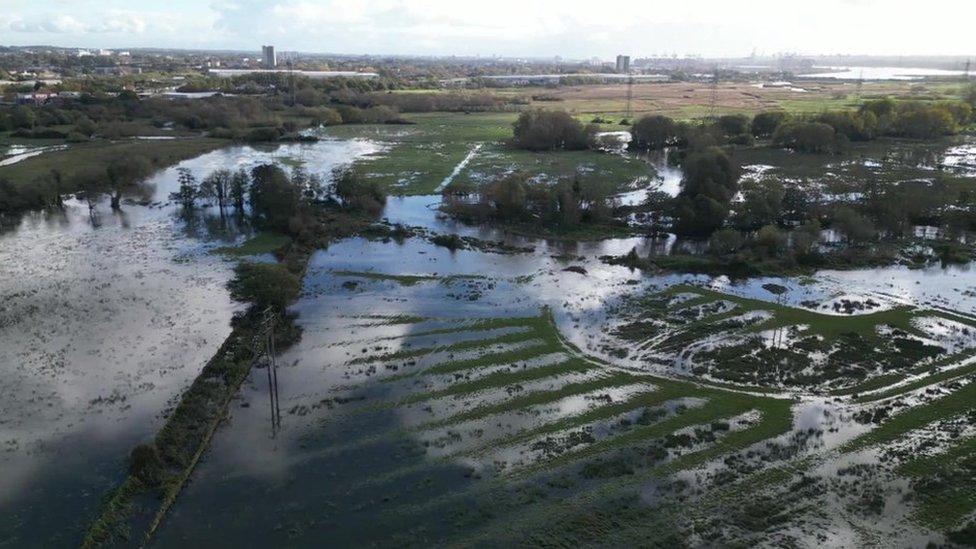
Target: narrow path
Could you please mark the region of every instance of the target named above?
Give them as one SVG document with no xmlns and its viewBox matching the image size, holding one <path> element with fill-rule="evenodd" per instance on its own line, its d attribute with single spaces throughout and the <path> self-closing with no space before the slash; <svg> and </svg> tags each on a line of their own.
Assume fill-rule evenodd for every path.
<svg viewBox="0 0 976 549">
<path fill-rule="evenodd" d="M 452 172 L 447 176 L 435 190 L 436 193 L 440 193 L 443 189 L 453 181 L 468 164 L 482 147 L 484 143 L 479 143 L 473 147 L 462 161 L 456 165 Z"/>
</svg>

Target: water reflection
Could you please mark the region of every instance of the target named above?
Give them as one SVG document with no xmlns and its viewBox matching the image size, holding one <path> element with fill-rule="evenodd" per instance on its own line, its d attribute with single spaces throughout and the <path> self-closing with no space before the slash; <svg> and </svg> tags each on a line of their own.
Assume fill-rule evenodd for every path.
<svg viewBox="0 0 976 549">
<path fill-rule="evenodd" d="M 121 209 L 112 209 L 107 199 L 96 202 L 91 215 L 86 201 L 70 197 L 61 209 L 32 212 L 7 220 L 0 230 L 0 374 L 4 379 L 0 395 L 0 539 L 17 546 L 76 545 L 105 492 L 124 474 L 125 455 L 159 428 L 162 415 L 229 334 L 231 316 L 239 307 L 230 300 L 225 287 L 233 264 L 207 251 L 216 246 L 244 238 L 251 230 L 247 223 L 233 216 L 221 216 L 216 208 L 200 207 L 189 217 L 167 199 L 178 186 L 177 167 L 189 168 L 199 179 L 218 168 L 248 168 L 271 161 L 303 164 L 328 176 L 332 168 L 379 149 L 369 141 L 326 141 L 265 147 L 236 146 L 215 151 L 159 172 L 122 198 Z"/>
</svg>

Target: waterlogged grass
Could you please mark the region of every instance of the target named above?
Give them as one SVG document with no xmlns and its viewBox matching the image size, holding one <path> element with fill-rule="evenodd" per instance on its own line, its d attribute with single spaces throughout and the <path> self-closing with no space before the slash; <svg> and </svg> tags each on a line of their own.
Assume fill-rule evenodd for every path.
<svg viewBox="0 0 976 549">
<path fill-rule="evenodd" d="M 286 235 L 273 232 L 263 232 L 251 238 L 236 246 L 219 247 L 214 249 L 213 253 L 221 254 L 234 257 L 241 257 L 273 253 L 281 249 L 291 242 L 291 238 Z"/>
<path fill-rule="evenodd" d="M 365 178 L 382 183 L 395 193 L 410 194 L 431 194 L 469 153 L 479 143 L 500 142 L 511 137 L 512 127 L 516 115 L 512 113 L 485 113 L 479 114 L 435 113 L 431 114 L 412 114 L 407 117 L 415 124 L 407 125 L 344 125 L 329 128 L 329 135 L 343 139 L 358 138 L 375 140 L 387 145 L 385 152 L 357 161 L 353 168 Z"/>
<path fill-rule="evenodd" d="M 849 452 L 894 441 L 914 430 L 919 429 L 936 421 L 953 417 L 968 411 L 973 408 L 976 398 L 976 383 L 969 383 L 947 395 L 927 403 L 914 406 L 896 414 L 875 429 L 863 435 L 843 446 L 842 451 Z"/>
<path fill-rule="evenodd" d="M 450 275 L 446 276 L 422 275 L 388 274 L 369 271 L 359 271 L 335 270 L 331 271 L 333 275 L 347 277 L 379 281 L 390 281 L 395 282 L 403 286 L 413 286 L 423 282 L 438 282 L 449 284 L 461 280 L 470 280 L 484 278 L 478 275 Z"/>
<path fill-rule="evenodd" d="M 772 318 L 752 325 L 746 330 L 756 332 L 801 325 L 808 326 L 808 333 L 813 333 L 832 340 L 845 333 L 855 333 L 869 340 L 876 340 L 878 336 L 877 327 L 885 325 L 900 329 L 910 334 L 920 334 L 910 321 L 914 318 L 930 314 L 910 307 L 901 306 L 878 312 L 843 316 L 823 314 L 766 301 L 742 297 L 693 286 L 678 285 L 667 290 L 664 293 L 675 295 L 681 293 L 691 292 L 702 295 L 704 299 L 710 298 L 714 301 L 722 300 L 732 302 L 738 306 L 738 314 L 753 311 L 768 311 L 774 314 Z"/>
<path fill-rule="evenodd" d="M 946 530 L 959 525 L 976 510 L 976 486 L 973 482 L 973 475 L 976 470 L 976 437 L 969 437 L 955 444 L 942 453 L 915 459 L 903 464 L 897 469 L 897 473 L 913 478 L 916 497 L 916 507 L 915 518 L 922 523 L 940 530 Z"/>
<path fill-rule="evenodd" d="M 509 336 L 493 337 L 487 331 L 483 339 L 379 355 L 368 360 L 406 360 L 437 357 L 416 371 L 402 372 L 383 379 L 388 382 L 471 371 L 509 367 L 472 380 L 461 375 L 440 389 L 414 391 L 388 402 L 388 406 L 422 407 L 433 401 L 448 399 L 474 403 L 472 407 L 434 407 L 434 416 L 409 430 L 429 435 L 443 461 L 482 462 L 491 469 L 497 466 L 499 476 L 471 486 L 471 491 L 462 490 L 397 513 L 422 513 L 454 507 L 458 501 L 472 497 L 480 501 L 503 501 L 514 487 L 537 482 L 537 478 L 570 471 L 582 464 L 612 456 L 623 450 L 664 444 L 678 430 L 721 424 L 752 411 L 759 420 L 738 430 L 728 431 L 650 467 L 643 467 L 624 477 L 610 477 L 565 500 L 545 500 L 509 511 L 499 508 L 499 520 L 490 522 L 483 531 L 473 530 L 472 543 L 506 539 L 510 531 L 541 530 L 553 520 L 570 517 L 582 509 L 594 510 L 617 498 L 631 494 L 645 482 L 690 469 L 786 432 L 792 424 L 792 402 L 622 370 L 581 355 L 579 351 L 562 340 L 548 312 L 537 317 L 481 320 L 458 326 L 456 332 L 511 327 L 530 327 L 516 336 L 526 341 L 537 340 L 539 345 L 497 353 L 499 341 L 512 341 Z M 497 451 L 548 442 L 603 423 L 611 430 L 598 440 L 551 453 L 547 451 L 509 469 L 494 461 L 505 456 Z M 486 438 L 452 441 L 451 436 L 470 436 L 480 422 L 509 421 L 522 412 L 533 418 L 526 426 L 504 429 Z M 533 381 L 564 378 L 598 371 L 597 377 L 569 382 L 543 390 L 527 389 Z M 389 483 L 418 474 L 423 468 L 411 465 L 376 478 L 370 485 Z M 616 425 L 617 418 L 657 409 L 652 420 Z M 534 368 L 518 366 L 554 352 L 568 358 Z M 577 410 L 560 410 L 558 403 L 584 395 L 588 404 Z M 478 403 L 478 399 L 488 394 L 505 396 L 502 400 Z M 618 391 L 626 392 L 619 400 L 609 396 Z"/>
<path fill-rule="evenodd" d="M 903 385 L 897 386 L 885 391 L 863 396 L 854 400 L 858 403 L 866 403 L 879 401 L 906 394 L 916 390 L 943 382 L 960 378 L 976 372 L 976 361 L 967 365 L 940 371 Z M 968 359 L 976 356 L 976 350 L 970 350 L 951 356 L 925 367 L 927 371 L 941 366 Z"/>
<path fill-rule="evenodd" d="M 63 179 L 69 181 L 79 174 L 103 172 L 107 164 L 115 158 L 131 156 L 144 156 L 157 168 L 168 166 L 229 144 L 225 140 L 205 138 L 187 138 L 189 139 L 102 141 L 69 145 L 67 149 L 49 152 L 6 166 L 0 167 L 0 177 L 6 178 L 19 185 L 28 185 L 37 177 L 48 174 L 53 170 L 57 170 Z"/>
<path fill-rule="evenodd" d="M 592 151 L 552 152 L 533 153 L 512 148 L 507 144 L 512 136 L 512 126 L 517 117 L 516 113 L 425 113 L 407 115 L 411 125 L 344 125 L 329 128 L 329 135 L 339 138 L 358 138 L 375 140 L 387 145 L 384 152 L 357 161 L 353 168 L 363 177 L 382 183 L 393 193 L 412 195 L 432 194 L 476 148 L 468 163 L 456 175 L 458 181 L 479 184 L 513 171 L 524 171 L 533 176 L 548 180 L 579 178 L 583 182 L 609 182 L 622 190 L 639 177 L 650 175 L 647 166 L 636 157 Z"/>
</svg>

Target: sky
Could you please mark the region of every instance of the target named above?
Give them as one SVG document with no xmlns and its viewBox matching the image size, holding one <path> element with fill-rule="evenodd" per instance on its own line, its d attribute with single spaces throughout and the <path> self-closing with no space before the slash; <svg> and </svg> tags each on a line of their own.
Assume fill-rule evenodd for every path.
<svg viewBox="0 0 976 549">
<path fill-rule="evenodd" d="M 47 45 L 94 48 L 161 47 L 169 48 L 259 50 L 261 44 L 274 44 L 279 51 L 363 54 L 561 57 L 569 59 L 611 58 L 620 52 L 637 56 L 663 55 L 743 56 L 757 54 L 976 55 L 973 25 L 976 20 L 976 0 L 961 0 L 639 0 L 155 0 L 0 0 L 0 45 Z"/>
</svg>

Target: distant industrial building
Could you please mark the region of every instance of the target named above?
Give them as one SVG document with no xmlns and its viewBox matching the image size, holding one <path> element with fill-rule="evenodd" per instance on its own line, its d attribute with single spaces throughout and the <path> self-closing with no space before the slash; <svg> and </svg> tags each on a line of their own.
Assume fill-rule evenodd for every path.
<svg viewBox="0 0 976 549">
<path fill-rule="evenodd" d="M 206 72 L 212 76 L 222 78 L 230 78 L 244 75 L 255 74 L 274 74 L 278 73 L 286 75 L 293 75 L 317 80 L 321 79 L 340 78 L 359 78 L 366 79 L 377 78 L 379 74 L 372 72 L 334 71 L 292 71 L 285 69 L 215 69 L 211 68 Z"/>
<path fill-rule="evenodd" d="M 265 69 L 275 69 L 277 65 L 275 50 L 273 45 L 266 45 L 262 47 L 263 65 Z"/>
<path fill-rule="evenodd" d="M 634 75 L 611 73 L 565 73 L 559 74 L 492 75 L 473 78 L 468 77 L 448 79 L 439 81 L 440 85 L 444 87 L 459 87 L 478 82 L 496 86 L 539 86 L 573 84 L 582 82 L 591 83 L 625 83 L 630 80 L 637 83 L 670 82 L 670 76 L 662 74 L 642 74 Z"/>
<path fill-rule="evenodd" d="M 630 56 L 624 55 L 618 55 L 616 59 L 616 73 L 626 73 L 630 71 Z"/>
</svg>

